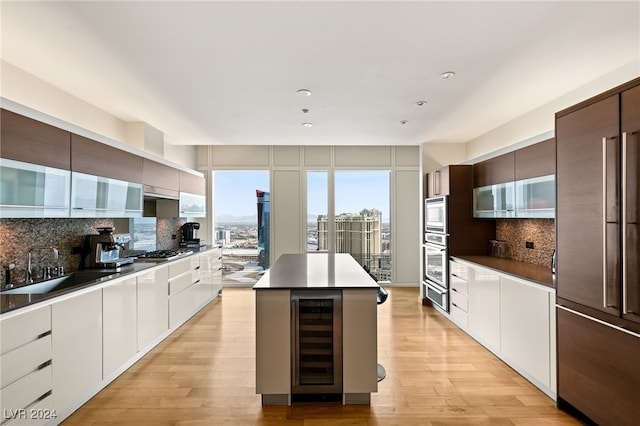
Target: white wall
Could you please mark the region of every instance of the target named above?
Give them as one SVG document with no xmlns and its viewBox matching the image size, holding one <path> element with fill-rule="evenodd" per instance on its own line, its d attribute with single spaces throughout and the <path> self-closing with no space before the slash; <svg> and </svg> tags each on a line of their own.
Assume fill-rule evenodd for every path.
<svg viewBox="0 0 640 426">
<path fill-rule="evenodd" d="M 157 142 L 150 143 L 144 138 L 157 140 L 164 137 L 159 130 L 151 128 L 144 123 L 136 123 L 132 125 L 18 68 L 4 61 L 0 61 L 0 96 L 2 100 L 2 107 L 35 119 L 114 146 L 122 145 L 154 155 L 188 168 L 196 169 L 196 146 L 177 146 L 164 143 L 163 149 L 158 147 Z"/>
<path fill-rule="evenodd" d="M 466 162 L 474 162 L 475 159 L 482 160 L 494 153 L 496 154 L 508 151 L 553 137 L 555 125 L 555 113 L 599 94 L 640 76 L 640 61 L 636 60 L 577 89 L 558 97 L 554 100 L 470 141 L 466 145 Z M 424 168 L 429 172 L 431 169 Z M 429 144 L 425 145 L 427 150 Z"/>
<path fill-rule="evenodd" d="M 357 170 L 391 170 L 391 180 L 392 285 L 417 286 L 420 278 L 421 208 L 421 192 L 420 147 L 416 146 L 212 146 L 199 149 L 198 168 L 207 175 L 209 170 L 271 170 L 271 261 L 275 261 L 282 253 L 301 253 L 306 251 L 306 193 L 304 178 L 306 170 L 338 170 L 342 169 Z M 207 233 L 208 240 L 213 237 Z"/>
</svg>

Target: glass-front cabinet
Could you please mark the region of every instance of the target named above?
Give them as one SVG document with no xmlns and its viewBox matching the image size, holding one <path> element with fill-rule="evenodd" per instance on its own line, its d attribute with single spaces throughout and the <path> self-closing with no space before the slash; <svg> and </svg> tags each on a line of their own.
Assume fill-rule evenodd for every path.
<svg viewBox="0 0 640 426">
<path fill-rule="evenodd" d="M 555 218 L 555 203 L 556 199 L 555 186 L 555 175 L 548 175 L 546 176 L 538 177 L 517 181 L 515 182 L 516 208 L 516 217 L 523 218 Z"/>
<path fill-rule="evenodd" d="M 473 200 L 474 206 L 474 217 L 479 218 L 512 218 L 516 217 L 515 210 L 515 182 L 508 182 L 506 183 L 496 184 L 482 187 L 474 188 Z"/>
<path fill-rule="evenodd" d="M 0 218 L 35 218 L 68 217 L 69 211 L 70 171 L 39 165 L 0 158 Z"/>
<path fill-rule="evenodd" d="M 73 172 L 71 190 L 71 217 L 142 217 L 143 205 L 143 184 L 129 182 L 108 178 Z"/>
<path fill-rule="evenodd" d="M 179 199 L 179 217 L 205 217 L 206 215 L 205 196 L 201 195 L 184 192 L 180 192 Z"/>
<path fill-rule="evenodd" d="M 474 217 L 479 218 L 555 218 L 555 174 L 516 181 L 474 188 Z"/>
</svg>

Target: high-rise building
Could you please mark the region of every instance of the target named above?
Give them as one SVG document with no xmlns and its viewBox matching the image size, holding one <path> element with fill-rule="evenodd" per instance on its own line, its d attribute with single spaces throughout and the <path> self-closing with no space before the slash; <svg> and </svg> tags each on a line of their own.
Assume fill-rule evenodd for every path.
<svg viewBox="0 0 640 426">
<path fill-rule="evenodd" d="M 269 230 L 270 224 L 270 210 L 269 206 L 270 198 L 270 193 L 260 190 L 256 190 L 257 202 L 258 236 L 258 264 L 267 270 L 270 266 L 270 234 Z"/>
<path fill-rule="evenodd" d="M 336 228 L 335 237 L 335 253 L 349 253 L 363 265 L 369 266 L 371 270 L 379 269 L 380 258 L 382 250 L 381 239 L 381 230 L 382 216 L 380 211 L 374 209 L 370 210 L 365 209 L 356 214 L 344 213 L 335 217 L 335 224 Z M 320 215 L 317 220 L 318 228 L 318 251 L 326 251 L 329 249 L 328 244 L 328 217 L 325 215 Z"/>
<path fill-rule="evenodd" d="M 227 230 L 223 227 L 216 227 L 215 236 L 215 243 L 218 244 L 225 245 L 230 243 L 231 241 L 231 231 Z"/>
</svg>

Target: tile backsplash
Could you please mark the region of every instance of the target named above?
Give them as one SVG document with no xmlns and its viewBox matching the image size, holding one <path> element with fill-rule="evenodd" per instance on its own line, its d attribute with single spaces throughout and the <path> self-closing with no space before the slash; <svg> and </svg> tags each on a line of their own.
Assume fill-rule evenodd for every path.
<svg viewBox="0 0 640 426">
<path fill-rule="evenodd" d="M 519 261 L 550 267 L 552 255 L 555 248 L 555 219 L 505 219 L 496 221 L 496 239 L 506 241 L 509 246 L 512 259 Z M 526 248 L 526 241 L 533 242 L 533 248 Z"/>
<path fill-rule="evenodd" d="M 96 228 L 104 226 L 115 226 L 115 233 L 128 232 L 128 229 L 121 229 L 115 224 L 122 220 L 104 219 L 56 219 L 0 219 L 0 265 L 3 271 L 0 279 L 1 285 L 5 284 L 5 270 L 10 263 L 15 263 L 15 268 L 12 272 L 12 282 L 24 282 L 26 263 L 26 255 L 29 249 L 34 246 L 53 246 L 59 250 L 59 264 L 64 267 L 66 272 L 73 272 L 79 268 L 81 260 L 80 254 L 72 254 L 73 248 L 82 246 L 86 234 L 97 234 Z M 178 218 L 157 218 L 157 249 L 179 248 L 179 229 L 186 220 Z M 45 251 L 39 251 L 33 254 L 33 270 L 40 271 L 42 266 L 52 265 L 52 253 Z M 172 239 L 172 235 L 176 235 L 177 239 Z"/>
</svg>

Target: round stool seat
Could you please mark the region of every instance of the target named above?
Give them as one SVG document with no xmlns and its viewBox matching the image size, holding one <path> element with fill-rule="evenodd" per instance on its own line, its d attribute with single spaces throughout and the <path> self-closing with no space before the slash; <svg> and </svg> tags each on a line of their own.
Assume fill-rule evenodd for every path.
<svg viewBox="0 0 640 426">
<path fill-rule="evenodd" d="M 386 376 L 386 371 L 384 367 L 380 364 L 377 364 L 377 381 L 379 382 L 385 378 Z"/>
</svg>

